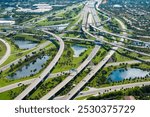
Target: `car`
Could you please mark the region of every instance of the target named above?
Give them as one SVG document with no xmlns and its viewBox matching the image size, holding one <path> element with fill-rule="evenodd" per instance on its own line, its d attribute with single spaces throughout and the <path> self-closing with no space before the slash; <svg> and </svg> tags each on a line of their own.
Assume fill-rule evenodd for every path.
<svg viewBox="0 0 150 117">
<path fill-rule="evenodd" d="M 22 83 L 18 83 L 18 86 L 22 86 L 24 84 Z"/>
</svg>

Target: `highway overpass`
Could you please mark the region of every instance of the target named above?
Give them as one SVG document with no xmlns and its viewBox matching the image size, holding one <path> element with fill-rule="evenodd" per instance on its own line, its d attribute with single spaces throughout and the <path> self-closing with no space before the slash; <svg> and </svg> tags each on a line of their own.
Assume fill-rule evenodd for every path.
<svg viewBox="0 0 150 117">
<path fill-rule="evenodd" d="M 60 45 L 58 52 L 54 58 L 50 63 L 44 70 L 40 75 L 39 78 L 38 78 L 31 84 L 21 93 L 14 99 L 16 100 L 21 100 L 23 99 L 30 94 L 30 92 L 36 89 L 40 83 L 44 81 L 49 75 L 54 66 L 56 65 L 62 54 L 64 50 L 64 43 L 62 39 L 56 35 L 50 32 L 43 30 L 42 31 L 44 32 L 51 35 L 56 38 L 57 42 L 58 40 Z"/>
<path fill-rule="evenodd" d="M 61 90 L 72 80 L 85 68 L 94 57 L 100 48 L 100 46 L 96 45 L 94 49 L 92 51 L 88 57 L 89 58 L 85 58 L 87 59 L 75 70 L 77 71 L 72 73 L 59 84 L 48 93 L 40 99 L 43 100 L 53 99 L 60 90 Z"/>
</svg>

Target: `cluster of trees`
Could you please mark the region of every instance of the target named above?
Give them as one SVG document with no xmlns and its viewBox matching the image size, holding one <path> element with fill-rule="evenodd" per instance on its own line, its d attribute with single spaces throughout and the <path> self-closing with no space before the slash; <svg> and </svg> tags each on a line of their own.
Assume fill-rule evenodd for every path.
<svg viewBox="0 0 150 117">
<path fill-rule="evenodd" d="M 97 88 L 104 84 L 105 84 L 109 83 L 107 79 L 107 77 L 108 71 L 104 69 L 104 70 L 99 71 L 95 76 L 93 80 L 87 85 L 90 87 L 97 87 Z"/>
</svg>

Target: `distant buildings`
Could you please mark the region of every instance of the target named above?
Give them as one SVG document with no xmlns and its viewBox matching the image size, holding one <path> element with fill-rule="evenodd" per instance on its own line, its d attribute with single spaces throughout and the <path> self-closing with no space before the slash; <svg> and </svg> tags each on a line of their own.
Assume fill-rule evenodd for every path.
<svg viewBox="0 0 150 117">
<path fill-rule="evenodd" d="M 15 21 L 7 20 L 0 20 L 0 25 L 11 25 L 15 24 Z"/>
<path fill-rule="evenodd" d="M 15 11 L 19 12 L 32 13 L 44 13 L 44 12 L 52 10 L 52 6 L 51 6 L 48 4 L 34 4 L 32 8 L 23 8 L 19 7 L 19 9 Z"/>
</svg>

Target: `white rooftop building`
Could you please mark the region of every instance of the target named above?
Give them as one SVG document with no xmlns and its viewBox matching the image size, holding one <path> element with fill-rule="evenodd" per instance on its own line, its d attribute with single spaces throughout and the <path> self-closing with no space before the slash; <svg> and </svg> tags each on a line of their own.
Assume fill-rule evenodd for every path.
<svg viewBox="0 0 150 117">
<path fill-rule="evenodd" d="M 0 25 L 11 25 L 15 24 L 15 21 L 4 20 L 0 20 Z"/>
<path fill-rule="evenodd" d="M 48 4 L 35 4 L 32 6 L 37 8 L 36 9 L 24 8 L 18 7 L 20 8 L 17 10 L 15 11 L 20 12 L 33 13 L 41 13 L 52 10 L 52 6 L 51 6 Z"/>
</svg>

